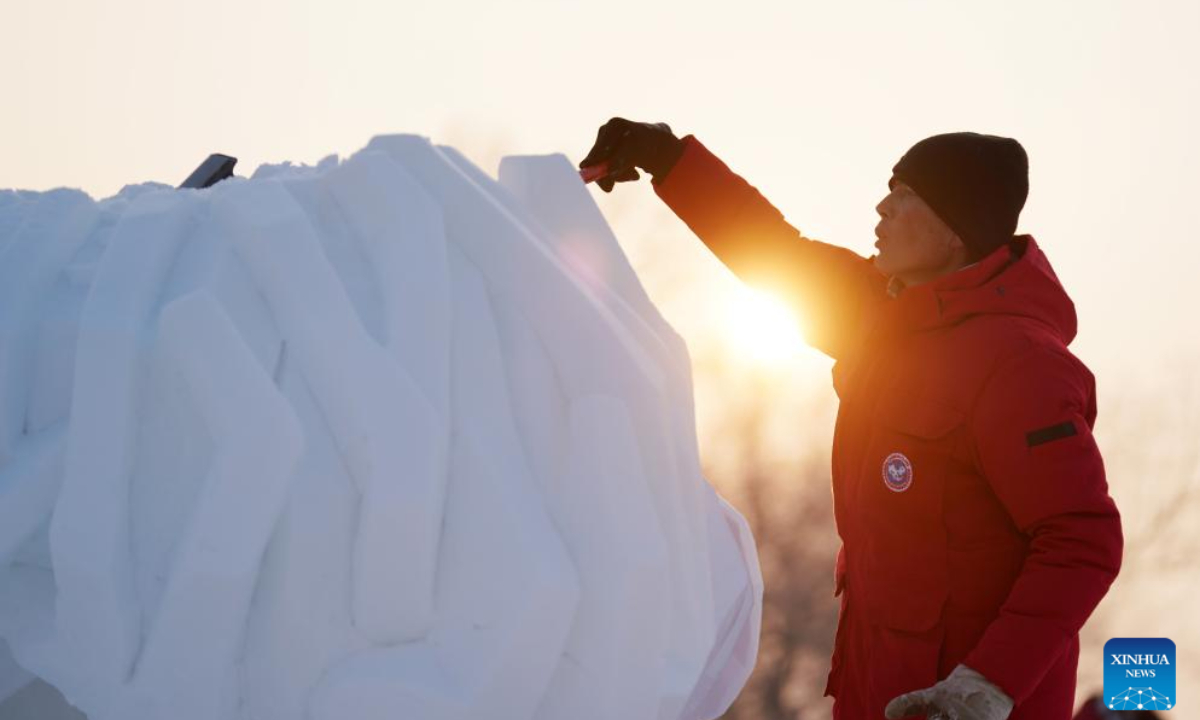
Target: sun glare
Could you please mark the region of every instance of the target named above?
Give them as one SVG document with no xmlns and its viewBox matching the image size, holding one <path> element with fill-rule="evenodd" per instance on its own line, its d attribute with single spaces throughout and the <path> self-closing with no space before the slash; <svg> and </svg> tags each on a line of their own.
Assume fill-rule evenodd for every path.
<svg viewBox="0 0 1200 720">
<path fill-rule="evenodd" d="M 741 287 L 729 305 L 726 320 L 727 331 L 737 352 L 748 359 L 765 364 L 781 363 L 791 360 L 806 347 L 803 336 L 801 321 L 786 303 L 771 293 L 747 287 Z"/>
</svg>

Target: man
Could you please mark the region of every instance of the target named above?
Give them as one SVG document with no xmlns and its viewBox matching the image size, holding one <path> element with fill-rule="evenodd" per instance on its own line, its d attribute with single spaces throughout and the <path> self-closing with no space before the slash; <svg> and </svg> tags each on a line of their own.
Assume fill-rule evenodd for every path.
<svg viewBox="0 0 1200 720">
<path fill-rule="evenodd" d="M 806 340 L 835 360 L 832 380 L 840 401 L 833 442 L 832 473 L 835 518 L 842 542 L 834 578 L 841 606 L 826 694 L 834 696 L 834 717 L 849 720 L 920 716 L 966 720 L 1070 719 L 1082 626 L 1119 571 L 1123 541 L 1118 511 L 1108 494 L 1103 462 L 1091 432 L 1096 416 L 1095 378 L 1066 348 L 1076 334 L 1075 309 L 1033 236 L 1013 234 L 1028 191 L 1027 156 L 1015 139 L 957 132 L 924 139 L 906 152 L 893 169 L 888 193 L 878 205 L 877 254 L 870 258 L 804 237 L 751 186 L 690 135 L 679 140 L 667 126 L 615 118 L 604 125 L 581 168 L 608 161 L 610 173 L 598 182 L 607 193 L 618 182 L 637 180 L 639 168 L 651 174 L 654 191 L 737 276 L 790 300 L 806 320 Z"/>
</svg>

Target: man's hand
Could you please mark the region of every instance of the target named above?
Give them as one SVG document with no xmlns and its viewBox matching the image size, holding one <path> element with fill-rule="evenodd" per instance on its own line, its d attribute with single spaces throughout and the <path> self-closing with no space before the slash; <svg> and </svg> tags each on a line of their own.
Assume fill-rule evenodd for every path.
<svg viewBox="0 0 1200 720">
<path fill-rule="evenodd" d="M 891 700 L 885 710 L 886 717 L 891 720 L 927 713 L 928 720 L 1005 720 L 1013 710 L 1014 704 L 1011 698 L 979 673 L 960 664 L 943 680 L 928 688 L 907 693 Z"/>
<path fill-rule="evenodd" d="M 673 166 L 683 153 L 683 141 L 676 137 L 665 123 L 655 124 L 636 122 L 620 118 L 612 118 L 599 129 L 596 142 L 583 161 L 579 163 L 580 169 L 608 161 L 610 170 L 608 175 L 596 181 L 605 192 L 610 192 L 616 182 L 634 181 L 641 177 L 635 168 L 641 168 L 660 181 Z"/>
</svg>

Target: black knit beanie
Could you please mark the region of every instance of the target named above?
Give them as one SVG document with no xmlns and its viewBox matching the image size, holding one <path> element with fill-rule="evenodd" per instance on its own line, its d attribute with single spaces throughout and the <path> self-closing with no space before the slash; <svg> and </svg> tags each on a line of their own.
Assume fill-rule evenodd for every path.
<svg viewBox="0 0 1200 720">
<path fill-rule="evenodd" d="M 970 262 L 977 261 L 1008 242 L 1015 232 L 1018 216 L 1028 195 L 1028 160 L 1025 150 L 1015 139 L 971 132 L 959 132 L 932 136 L 920 141 L 907 151 L 894 167 L 892 181 L 902 181 L 914 190 L 948 226 L 956 232 L 967 248 Z"/>
</svg>

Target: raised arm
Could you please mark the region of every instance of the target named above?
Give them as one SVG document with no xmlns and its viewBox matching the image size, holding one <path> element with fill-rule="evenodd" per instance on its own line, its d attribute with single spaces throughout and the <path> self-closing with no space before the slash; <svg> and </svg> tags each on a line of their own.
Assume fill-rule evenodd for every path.
<svg viewBox="0 0 1200 720">
<path fill-rule="evenodd" d="M 656 193 L 730 270 L 746 283 L 778 295 L 795 308 L 804 320 L 805 337 L 808 343 L 836 360 L 852 352 L 865 335 L 875 310 L 886 297 L 887 278 L 874 267 L 872 261 L 844 248 L 803 237 L 754 187 L 730 169 L 691 134 L 683 137 L 683 153 L 668 173 L 651 181 Z"/>
</svg>

